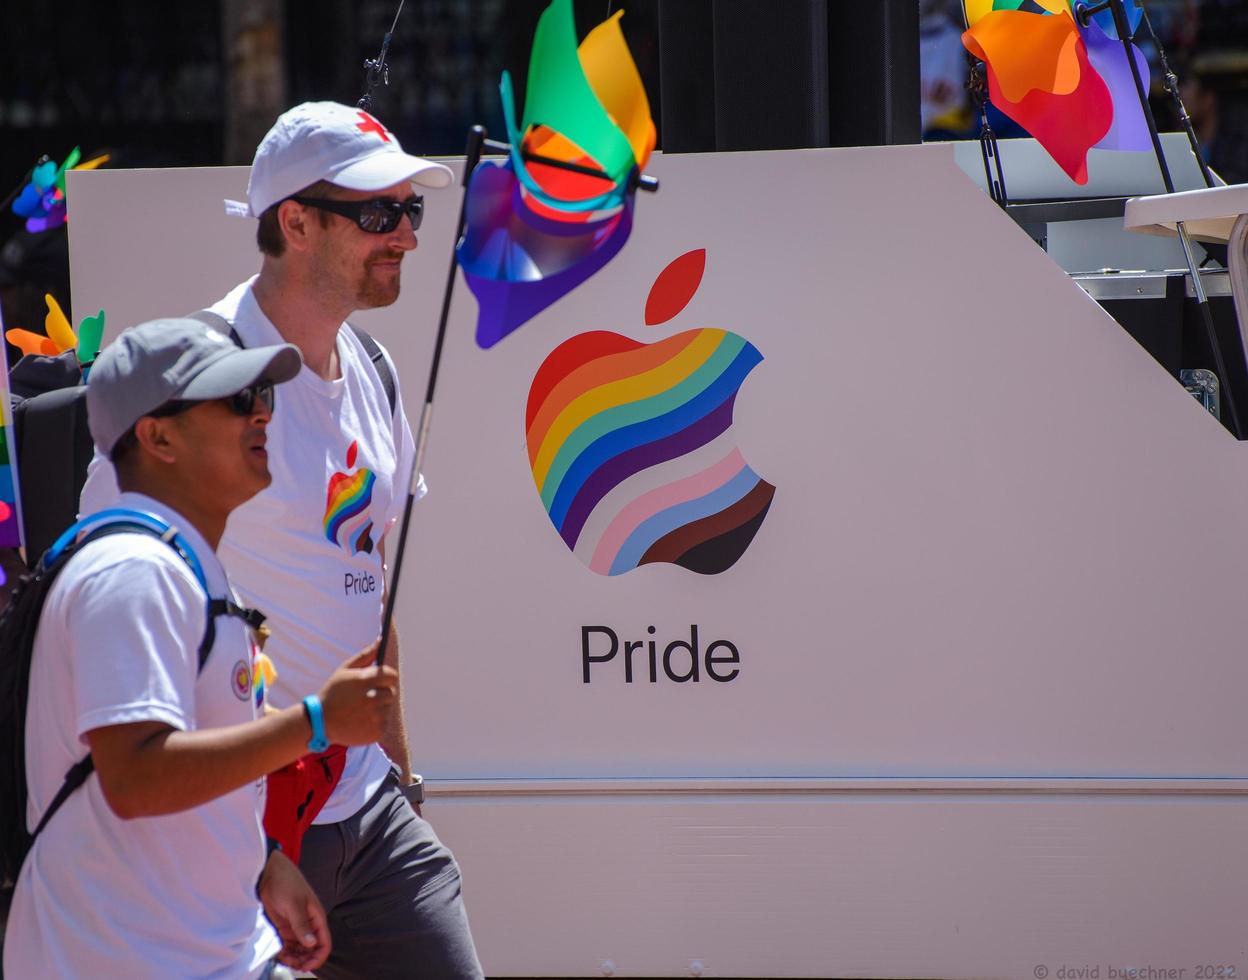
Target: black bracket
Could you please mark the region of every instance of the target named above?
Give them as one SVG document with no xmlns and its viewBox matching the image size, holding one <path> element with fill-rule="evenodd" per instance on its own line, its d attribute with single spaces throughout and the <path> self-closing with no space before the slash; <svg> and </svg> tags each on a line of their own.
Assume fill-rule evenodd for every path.
<svg viewBox="0 0 1248 980">
<path fill-rule="evenodd" d="M 564 161 L 523 150 L 520 155 L 524 161 L 535 163 L 604 180 L 610 182 L 611 178 L 600 169 L 570 162 Z M 634 176 L 630 181 L 630 190 L 641 190 L 651 193 L 658 192 L 660 185 L 658 178 L 634 171 Z M 485 138 L 482 143 L 485 149 L 507 154 L 511 153 L 513 146 L 509 143 Z"/>
</svg>

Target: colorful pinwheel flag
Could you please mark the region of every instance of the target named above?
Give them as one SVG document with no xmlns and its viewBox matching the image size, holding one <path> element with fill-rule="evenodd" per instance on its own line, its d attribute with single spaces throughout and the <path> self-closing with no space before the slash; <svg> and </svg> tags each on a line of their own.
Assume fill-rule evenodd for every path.
<svg viewBox="0 0 1248 980">
<path fill-rule="evenodd" d="M 601 23 L 577 46 L 571 0 L 554 0 L 540 18 L 532 46 L 523 118 L 517 126 L 511 79 L 505 72 L 500 85 L 511 150 L 506 162 L 483 161 L 474 171 L 467 193 L 465 233 L 457 248 L 458 261 L 480 306 L 475 340 L 487 349 L 597 272 L 621 250 L 631 232 L 635 177 L 653 151 L 656 135 L 645 91 L 619 25 L 621 11 Z M 597 174 L 579 173 L 524 158 L 525 153 L 590 169 Z"/>
<path fill-rule="evenodd" d="M 963 0 L 968 27 L 962 38 L 967 49 L 986 64 L 990 98 L 994 105 L 1028 131 L 1078 185 L 1087 183 L 1087 153 L 1092 147 L 1114 150 L 1148 150 L 1151 146 L 1150 135 L 1137 94 L 1129 62 L 1108 10 L 1096 14 L 1085 28 L 1073 13 L 1076 0 Z M 1128 23 L 1133 35 L 1143 15 L 1132 0 L 1128 0 Z M 1147 88 L 1149 73 L 1147 60 L 1135 44 L 1130 45 Z"/>
<path fill-rule="evenodd" d="M 88 365 L 93 362 L 100 348 L 106 316 L 102 309 L 96 315 L 83 318 L 76 335 L 54 295 L 45 293 L 45 302 L 49 310 L 45 320 L 45 335 L 21 328 L 13 328 L 4 332 L 7 341 L 26 355 L 56 356 L 70 349 L 75 349 L 80 364 Z"/>
<path fill-rule="evenodd" d="M 80 164 L 81 152 L 76 146 L 60 166 L 49 160 L 37 165 L 32 171 L 30 179 L 13 201 L 12 209 L 15 214 L 26 219 L 25 226 L 28 232 L 41 232 L 58 227 L 66 222 L 66 205 L 65 172 L 70 169 L 93 170 L 109 160 L 107 153 Z"/>
</svg>

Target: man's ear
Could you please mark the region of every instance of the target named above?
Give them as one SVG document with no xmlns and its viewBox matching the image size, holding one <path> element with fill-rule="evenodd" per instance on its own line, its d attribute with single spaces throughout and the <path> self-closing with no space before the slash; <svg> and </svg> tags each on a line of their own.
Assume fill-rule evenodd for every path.
<svg viewBox="0 0 1248 980">
<path fill-rule="evenodd" d="M 144 416 L 135 423 L 135 435 L 140 451 L 145 452 L 161 462 L 168 464 L 176 462 L 177 456 L 174 445 L 170 441 L 171 428 L 176 424 L 172 417 L 157 418 L 150 416 Z"/>
<path fill-rule="evenodd" d="M 309 247 L 309 240 L 311 232 L 311 223 L 316 220 L 311 209 L 291 200 L 286 200 L 279 205 L 277 215 L 278 225 L 287 247 L 295 251 L 306 251 Z"/>
</svg>

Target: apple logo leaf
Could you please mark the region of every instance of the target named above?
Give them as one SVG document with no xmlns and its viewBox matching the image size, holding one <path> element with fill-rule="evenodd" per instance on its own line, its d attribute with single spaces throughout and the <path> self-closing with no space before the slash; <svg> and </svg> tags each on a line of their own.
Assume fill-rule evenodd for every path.
<svg viewBox="0 0 1248 980">
<path fill-rule="evenodd" d="M 693 297 L 701 282 L 705 270 L 706 252 L 704 248 L 686 252 L 667 265 L 657 278 L 650 291 L 645 306 L 644 321 L 649 326 L 661 324 L 673 318 L 683 310 Z"/>
</svg>

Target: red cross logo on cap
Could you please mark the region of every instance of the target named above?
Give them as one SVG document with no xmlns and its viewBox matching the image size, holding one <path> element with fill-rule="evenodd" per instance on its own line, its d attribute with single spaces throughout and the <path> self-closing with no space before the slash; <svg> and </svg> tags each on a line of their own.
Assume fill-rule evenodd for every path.
<svg viewBox="0 0 1248 980">
<path fill-rule="evenodd" d="M 388 132 L 381 123 L 368 113 L 362 110 L 358 110 L 357 113 L 360 117 L 362 121 L 357 124 L 357 128 L 365 133 L 373 133 L 377 135 L 385 142 L 390 142 L 390 136 Z"/>
</svg>

